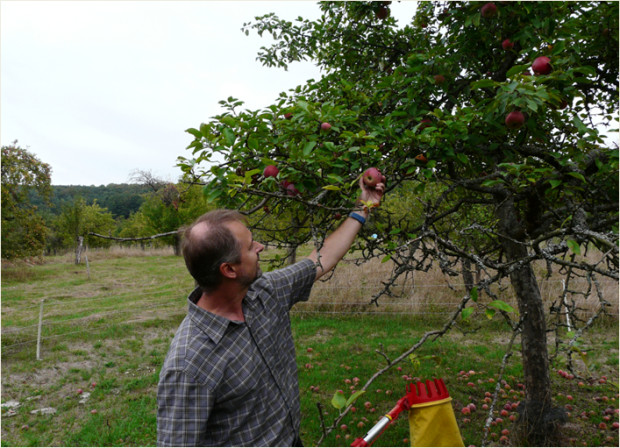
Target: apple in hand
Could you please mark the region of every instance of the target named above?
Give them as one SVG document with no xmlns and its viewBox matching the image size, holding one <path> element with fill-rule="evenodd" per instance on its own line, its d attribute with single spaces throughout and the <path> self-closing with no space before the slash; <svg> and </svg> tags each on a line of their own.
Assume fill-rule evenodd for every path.
<svg viewBox="0 0 620 448">
<path fill-rule="evenodd" d="M 370 188 L 374 188 L 378 184 L 382 182 L 385 183 L 386 178 L 376 167 L 370 167 L 363 173 L 362 177 L 364 185 Z"/>
<path fill-rule="evenodd" d="M 265 178 L 271 177 L 275 177 L 278 175 L 279 171 L 279 170 L 276 166 L 272 165 L 269 165 L 265 167 L 263 174 Z"/>
<path fill-rule="evenodd" d="M 525 119 L 524 115 L 520 110 L 516 110 L 511 112 L 506 116 L 505 121 L 506 126 L 510 129 L 518 129 L 524 125 Z"/>
<path fill-rule="evenodd" d="M 534 60 L 532 64 L 532 68 L 535 74 L 540 75 L 538 74 L 547 75 L 552 71 L 552 67 L 550 63 L 550 59 L 545 56 L 540 56 Z"/>
</svg>

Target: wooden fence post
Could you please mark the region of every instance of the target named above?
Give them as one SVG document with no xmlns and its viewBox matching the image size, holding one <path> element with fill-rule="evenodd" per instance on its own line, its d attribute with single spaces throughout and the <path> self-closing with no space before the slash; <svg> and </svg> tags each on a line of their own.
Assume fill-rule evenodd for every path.
<svg viewBox="0 0 620 448">
<path fill-rule="evenodd" d="M 43 308 L 45 299 L 42 299 L 40 305 L 39 321 L 38 326 L 37 346 L 36 353 L 36 357 L 37 361 L 41 360 L 40 352 L 42 333 Z"/>
</svg>

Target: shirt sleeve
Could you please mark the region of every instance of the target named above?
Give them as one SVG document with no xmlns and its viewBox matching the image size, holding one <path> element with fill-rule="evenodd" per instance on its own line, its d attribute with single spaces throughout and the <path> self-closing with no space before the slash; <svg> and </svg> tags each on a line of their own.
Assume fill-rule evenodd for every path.
<svg viewBox="0 0 620 448">
<path fill-rule="evenodd" d="M 313 261 L 307 258 L 292 265 L 268 273 L 270 279 L 273 287 L 273 293 L 279 302 L 285 302 L 289 309 L 296 303 L 300 301 L 307 301 L 316 277 L 316 267 Z"/>
<path fill-rule="evenodd" d="M 207 427 L 207 422 L 213 406 L 214 397 L 207 387 L 196 382 L 187 376 L 183 370 L 168 370 L 161 376 L 158 387 L 157 446 L 205 446 L 205 438 Z"/>
</svg>

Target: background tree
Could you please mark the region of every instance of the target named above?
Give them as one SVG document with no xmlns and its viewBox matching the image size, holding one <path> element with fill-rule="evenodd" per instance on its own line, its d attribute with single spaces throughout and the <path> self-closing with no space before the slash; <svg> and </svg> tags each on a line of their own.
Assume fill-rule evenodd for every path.
<svg viewBox="0 0 620 448">
<path fill-rule="evenodd" d="M 127 238 L 136 237 L 172 232 L 191 222 L 209 209 L 201 188 L 197 186 L 187 185 L 178 186 L 154 177 L 150 172 L 137 171 L 133 178 L 151 189 L 151 192 L 143 195 L 143 202 L 138 211 L 125 222 L 120 231 L 120 236 Z M 162 237 L 161 241 L 172 246 L 176 255 L 180 255 L 180 235 L 174 234 L 170 236 Z"/>
<path fill-rule="evenodd" d="M 520 333 L 526 395 L 519 409 L 520 444 L 555 444 L 558 425 L 567 418 L 563 411 L 553 407 L 546 331 L 555 329 L 557 338 L 567 337 L 559 328 L 548 329 L 535 269 L 538 263 L 565 276 L 566 291 L 575 291 L 574 279 L 585 278 L 587 286 L 578 292 L 599 302 L 599 314 L 605 311 L 606 300 L 597 283 L 600 275 L 618 280 L 618 147 L 600 133 L 618 125 L 618 2 L 420 2 L 413 21 L 400 29 L 389 13 L 389 2 L 320 2 L 322 16 L 315 21 L 300 19 L 293 23 L 268 14 L 244 26 L 244 32 L 270 33 L 276 42 L 260 51 L 258 58 L 265 65 L 283 67 L 300 60 L 313 60 L 325 75 L 280 95 L 273 105 L 254 111 L 242 109 L 243 102 L 233 97 L 221 102 L 223 113 L 187 132 L 195 137 L 188 148 L 193 154 L 178 159 L 184 172 L 203 184 L 209 200 L 259 216 L 266 207 L 298 218 L 297 230 L 289 232 L 296 244 L 311 241 L 318 246 L 337 221 L 333 216 L 349 212 L 357 193 L 357 180 L 365 167 L 379 166 L 388 179 L 387 197 L 413 190 L 420 198 L 423 214 L 400 215 L 391 207 L 373 212 L 373 239 L 365 232 L 359 240 L 365 258 L 391 258 L 396 267 L 382 294 L 388 294 L 399 278 L 436 262 L 448 276 L 466 274 L 473 265 L 479 272 L 444 332 L 458 320 L 499 311 L 515 334 Z M 517 298 L 518 312 L 507 305 L 495 291 L 502 282 L 510 282 Z M 275 178 L 263 173 L 268 164 L 279 168 Z M 579 322 L 578 335 L 592 324 Z M 482 292 L 492 301 L 479 302 Z M 576 342 L 569 335 L 568 348 Z"/>
<path fill-rule="evenodd" d="M 63 206 L 62 213 L 54 220 L 54 227 L 56 234 L 62 238 L 65 247 L 75 247 L 77 252 L 79 249 L 79 238 L 84 237 L 83 243 L 89 247 L 109 247 L 111 241 L 93 237 L 88 235 L 89 232 L 94 232 L 102 234 L 111 234 L 116 228 L 116 223 L 111 213 L 106 209 L 99 206 L 96 201 L 91 205 L 87 205 L 83 198 L 79 197 L 70 204 Z M 76 257 L 76 263 L 78 263 L 78 257 Z"/>
<path fill-rule="evenodd" d="M 25 149 L 19 147 L 16 140 L 12 145 L 2 147 L 1 173 L 2 181 L 1 193 L 2 205 L 2 231 L 2 257 L 9 259 L 41 255 L 45 246 L 46 236 L 48 231 L 41 216 L 37 212 L 37 208 L 28 201 L 29 190 L 36 190 L 43 199 L 49 200 L 51 179 L 51 169 L 49 165 L 40 161 L 37 157 Z"/>
</svg>

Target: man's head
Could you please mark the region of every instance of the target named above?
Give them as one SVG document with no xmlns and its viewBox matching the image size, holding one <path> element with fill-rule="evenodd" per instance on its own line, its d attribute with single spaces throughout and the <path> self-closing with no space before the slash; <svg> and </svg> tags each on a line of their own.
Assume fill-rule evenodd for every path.
<svg viewBox="0 0 620 448">
<path fill-rule="evenodd" d="M 206 292 L 211 292 L 219 286 L 223 278 L 220 267 L 225 264 L 242 267 L 242 261 L 245 257 L 248 244 L 259 244 L 251 241 L 251 234 L 245 226 L 245 217 L 235 210 L 214 210 L 203 215 L 185 230 L 183 239 L 182 250 L 187 268 L 200 287 Z M 252 279 L 240 275 L 239 280 L 249 284 L 261 273 L 255 262 L 256 272 L 251 273 Z M 250 240 L 245 242 L 249 235 Z"/>
</svg>

